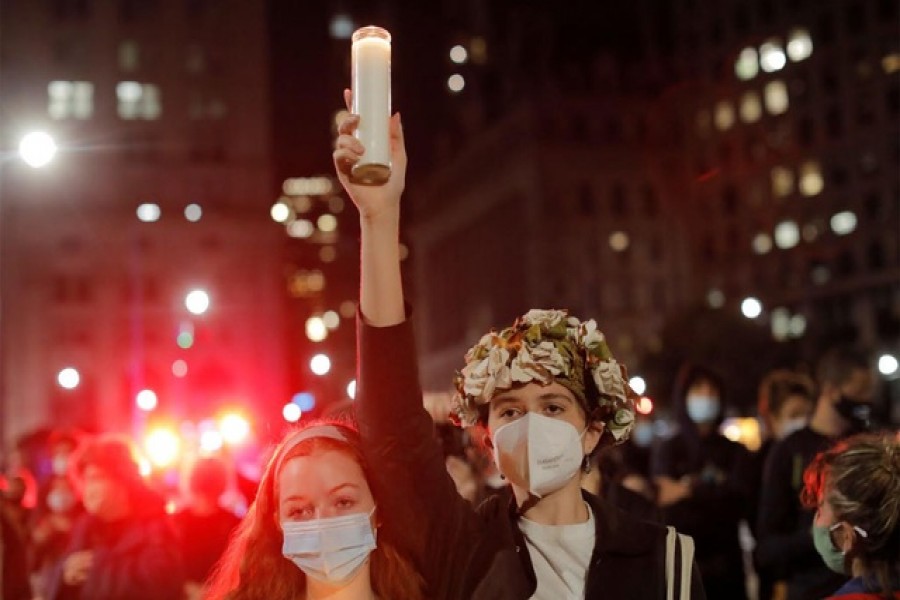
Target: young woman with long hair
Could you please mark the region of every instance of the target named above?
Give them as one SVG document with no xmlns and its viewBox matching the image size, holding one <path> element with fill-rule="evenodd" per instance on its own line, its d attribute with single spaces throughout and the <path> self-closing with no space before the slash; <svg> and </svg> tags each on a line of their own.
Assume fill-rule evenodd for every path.
<svg viewBox="0 0 900 600">
<path fill-rule="evenodd" d="M 264 472 L 253 504 L 236 532 L 208 583 L 203 597 L 213 600 L 314 600 L 325 597 L 331 600 L 421 600 L 421 579 L 408 561 L 399 554 L 392 540 L 399 523 L 381 504 L 369 484 L 370 470 L 362 455 L 358 432 L 351 425 L 334 422 L 312 423 L 288 434 L 277 447 Z"/>
</svg>

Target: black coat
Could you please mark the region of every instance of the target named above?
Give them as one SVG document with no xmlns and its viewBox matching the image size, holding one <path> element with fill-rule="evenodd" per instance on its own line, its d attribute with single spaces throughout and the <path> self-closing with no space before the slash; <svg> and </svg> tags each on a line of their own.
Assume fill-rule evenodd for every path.
<svg viewBox="0 0 900 600">
<path fill-rule="evenodd" d="M 385 527 L 395 527 L 391 533 L 425 579 L 428 598 L 478 600 L 525 600 L 534 595 L 536 580 L 526 543 L 518 525 L 518 508 L 501 497 L 488 498 L 477 510 L 459 496 L 446 470 L 442 450 L 433 433 L 433 424 L 422 404 L 412 330 L 408 321 L 394 327 L 374 328 L 359 324 L 359 397 L 357 407 L 364 450 L 372 472 L 372 483 L 382 510 L 395 519 L 386 519 Z M 641 521 L 589 494 L 584 494 L 596 522 L 596 540 L 587 576 L 585 595 L 587 599 L 642 599 L 665 598 L 665 527 Z M 695 566 L 691 593 L 694 599 L 706 598 Z"/>
<path fill-rule="evenodd" d="M 184 580 L 176 536 L 164 513 L 131 519 L 113 524 L 103 523 L 86 514 L 74 527 L 71 541 L 62 559 L 54 571 L 47 596 L 51 600 L 152 600 L 177 599 L 182 597 Z M 94 553 L 93 566 L 84 584 L 78 587 L 69 587 L 62 580 L 62 565 L 66 558 L 75 551 L 90 550 Z"/>
</svg>

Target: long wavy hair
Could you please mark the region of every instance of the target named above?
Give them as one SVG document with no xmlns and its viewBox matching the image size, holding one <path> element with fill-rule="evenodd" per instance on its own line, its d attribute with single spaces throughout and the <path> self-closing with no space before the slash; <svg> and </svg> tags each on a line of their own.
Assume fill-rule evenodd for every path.
<svg viewBox="0 0 900 600">
<path fill-rule="evenodd" d="M 348 442 L 325 437 L 310 438 L 287 448 L 284 443 L 302 429 L 290 431 L 276 448 L 268 463 L 258 488 L 256 497 L 247 514 L 233 535 L 229 544 L 207 583 L 203 596 L 206 600 L 292 600 L 303 597 L 306 586 L 306 575 L 282 554 L 283 534 L 277 523 L 278 491 L 277 483 L 280 469 L 289 459 L 302 456 L 312 456 L 331 450 L 339 451 L 356 461 L 369 481 L 369 468 L 363 457 L 357 430 L 345 422 L 319 421 L 304 426 L 331 425 L 340 428 Z M 397 527 L 392 515 L 382 513 L 376 497 L 381 522 L 376 549 L 370 554 L 372 587 L 379 597 L 401 600 L 419 600 L 423 598 L 423 580 L 407 559 L 400 554 L 394 543 Z"/>
</svg>

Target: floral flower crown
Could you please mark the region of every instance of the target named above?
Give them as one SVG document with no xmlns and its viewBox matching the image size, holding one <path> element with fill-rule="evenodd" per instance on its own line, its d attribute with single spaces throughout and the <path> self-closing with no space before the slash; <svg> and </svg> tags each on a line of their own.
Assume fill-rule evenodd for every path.
<svg viewBox="0 0 900 600">
<path fill-rule="evenodd" d="M 515 384 L 533 382 L 547 384 L 555 381 L 568 388 L 576 396 L 589 418 L 602 420 L 616 443 L 625 441 L 633 427 L 636 395 L 627 384 L 627 372 L 624 366 L 616 362 L 594 320 L 580 321 L 563 310 L 532 310 L 517 319 L 511 327 L 484 335 L 465 355 L 465 368 L 455 374 L 454 383 L 457 392 L 454 398 L 452 419 L 460 425 L 471 426 L 479 421 L 479 405 L 487 405 L 497 391 L 509 389 Z M 585 371 L 589 373 L 598 394 L 587 393 Z"/>
</svg>

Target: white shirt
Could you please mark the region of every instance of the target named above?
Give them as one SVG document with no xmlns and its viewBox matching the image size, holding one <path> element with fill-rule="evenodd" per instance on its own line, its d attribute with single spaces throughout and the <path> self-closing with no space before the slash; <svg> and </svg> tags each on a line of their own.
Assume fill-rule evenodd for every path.
<svg viewBox="0 0 900 600">
<path fill-rule="evenodd" d="M 595 544 L 595 522 L 593 513 L 588 506 L 588 521 L 570 525 L 554 526 L 538 524 L 523 517 L 519 519 L 519 527 L 525 538 L 537 581 L 537 587 L 532 600 L 579 600 L 584 598 L 584 591 L 588 568 Z"/>
</svg>

